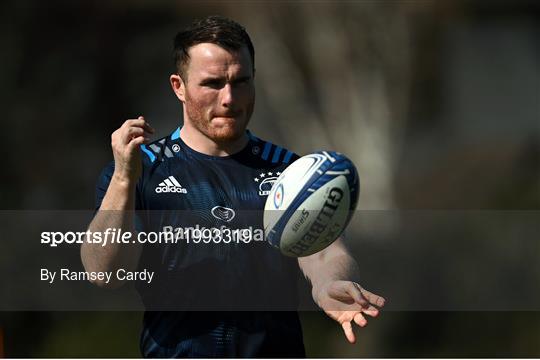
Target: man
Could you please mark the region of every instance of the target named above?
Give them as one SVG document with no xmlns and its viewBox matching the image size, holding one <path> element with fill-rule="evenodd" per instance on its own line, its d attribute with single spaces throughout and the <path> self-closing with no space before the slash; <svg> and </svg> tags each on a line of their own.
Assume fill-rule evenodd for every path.
<svg viewBox="0 0 540 360">
<path fill-rule="evenodd" d="M 266 194 L 259 186 L 260 180 L 283 171 L 297 156 L 291 152 L 257 138 L 246 130 L 254 107 L 254 48 L 244 28 L 229 19 L 213 16 L 194 23 L 175 37 L 175 57 L 177 72 L 169 77 L 172 89 L 183 105 L 184 124 L 169 136 L 153 142 L 148 139 L 154 131 L 142 116 L 128 120 L 112 134 L 113 163 L 104 170 L 97 188 L 97 212 L 89 227 L 89 231 L 103 231 L 108 228 L 136 229 L 173 227 L 182 228 L 197 226 L 240 229 L 261 227 L 260 211 L 264 206 Z M 145 357 L 206 357 L 305 356 L 300 325 L 296 311 L 270 312 L 266 311 L 170 312 L 148 310 L 186 310 L 197 306 L 202 310 L 212 310 L 211 305 L 219 303 L 216 310 L 223 310 L 224 305 L 254 299 L 278 298 L 266 310 L 279 303 L 279 309 L 292 310 L 284 295 L 294 289 L 295 271 L 300 269 L 311 283 L 313 299 L 327 314 L 341 325 L 348 341 L 354 343 L 353 323 L 363 327 L 367 322 L 364 315 L 376 316 L 385 299 L 363 289 L 355 282 L 358 278 L 357 265 L 338 238 L 330 247 L 314 255 L 297 259 L 287 258 L 264 242 L 228 242 L 167 244 L 160 246 L 133 244 L 82 244 L 81 255 L 86 271 L 114 271 L 120 268 L 131 270 L 149 268 L 156 269 L 155 284 L 150 287 L 137 286 L 146 308 L 140 349 Z M 107 284 L 97 281 L 98 286 L 120 287 L 122 281 L 112 281 Z M 132 210 L 145 210 L 153 215 L 134 217 Z M 252 210 L 241 215 L 239 210 Z"/>
</svg>

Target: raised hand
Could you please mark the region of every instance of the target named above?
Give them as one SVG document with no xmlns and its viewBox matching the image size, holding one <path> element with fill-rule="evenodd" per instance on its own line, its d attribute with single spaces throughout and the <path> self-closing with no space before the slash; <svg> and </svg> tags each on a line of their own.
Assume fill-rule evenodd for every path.
<svg viewBox="0 0 540 360">
<path fill-rule="evenodd" d="M 139 149 L 139 146 L 150 142 L 149 136 L 154 133 L 154 129 L 146 122 L 143 116 L 140 116 L 136 119 L 130 119 L 125 121 L 122 126 L 112 133 L 111 138 L 111 145 L 115 162 L 115 166 L 114 177 L 119 181 L 132 183 L 136 182 L 142 171 L 141 157 Z"/>
</svg>

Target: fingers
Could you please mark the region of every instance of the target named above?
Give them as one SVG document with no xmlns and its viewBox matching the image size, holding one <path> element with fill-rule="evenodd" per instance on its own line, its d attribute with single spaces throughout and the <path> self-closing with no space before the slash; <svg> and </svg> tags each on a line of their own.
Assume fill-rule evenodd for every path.
<svg viewBox="0 0 540 360">
<path fill-rule="evenodd" d="M 148 138 L 156 131 L 145 121 L 144 116 L 139 116 L 139 119 L 130 119 L 125 121 L 122 125 L 119 130 L 119 134 L 121 138 L 121 142 L 124 144 L 128 144 L 134 139 L 141 136 Z"/>
<path fill-rule="evenodd" d="M 151 134 L 153 134 L 155 132 L 154 128 L 151 127 L 149 123 L 145 121 L 143 127 L 145 131 Z M 144 120 L 144 117 L 140 115 L 138 119 L 140 119 Z"/>
<path fill-rule="evenodd" d="M 363 296 L 372 304 L 378 307 L 383 307 L 386 301 L 384 298 L 369 291 L 363 288 L 358 285 L 361 291 Z"/>
<path fill-rule="evenodd" d="M 354 291 L 350 290 L 351 295 L 355 300 L 355 302 L 362 306 L 362 312 L 372 317 L 375 317 L 379 315 L 379 310 L 375 306 L 381 307 L 384 306 L 385 300 L 384 298 L 369 291 L 363 288 L 358 284 L 353 282 L 354 287 Z M 359 291 L 362 295 L 358 296 L 357 292 L 358 294 Z"/>
<path fill-rule="evenodd" d="M 361 327 L 365 327 L 367 325 L 367 321 L 363 315 L 361 314 L 363 313 L 357 313 L 354 317 L 354 319 L 353 319 L 356 324 Z"/>
<path fill-rule="evenodd" d="M 138 137 L 132 139 L 127 146 L 129 152 L 133 151 L 141 145 L 144 144 L 148 144 L 150 141 L 150 139 L 146 137 L 142 136 L 138 136 Z"/>
<path fill-rule="evenodd" d="M 379 310 L 373 306 L 371 304 L 367 309 L 363 309 L 361 310 L 363 313 L 368 315 L 372 317 L 377 317 L 379 314 Z"/>
<path fill-rule="evenodd" d="M 129 127 L 123 131 L 121 137 L 122 135 L 122 143 L 127 144 L 136 137 L 145 136 L 145 132 L 143 128 L 141 127 Z"/>
<path fill-rule="evenodd" d="M 137 156 L 138 149 L 141 145 L 150 143 L 150 136 L 154 133 L 154 129 L 146 122 L 143 116 L 140 116 L 136 119 L 127 119 L 111 136 L 111 144 L 116 164 L 126 164 L 138 161 Z"/>
<path fill-rule="evenodd" d="M 346 337 L 348 341 L 352 344 L 353 344 L 356 342 L 356 338 L 353 330 L 352 325 L 350 321 L 346 321 L 341 324 Z"/>
<path fill-rule="evenodd" d="M 147 122 L 146 122 L 143 116 L 140 116 L 136 119 L 129 119 L 125 121 L 122 125 L 122 127 L 144 127 L 145 130 L 153 134 L 154 130 Z"/>
<path fill-rule="evenodd" d="M 348 287 L 347 288 L 347 293 L 353 298 L 356 303 L 360 305 L 363 309 L 367 309 L 370 305 L 363 295 L 362 296 L 361 288 L 359 285 L 353 282 L 350 282 Z"/>
<path fill-rule="evenodd" d="M 348 341 L 353 344 L 357 341 L 353 330 L 353 323 L 361 327 L 366 327 L 368 322 L 365 315 L 375 317 L 379 315 L 379 309 L 376 307 L 383 307 L 386 300 L 382 297 L 364 289 L 358 284 L 354 282 L 341 282 L 336 282 L 336 286 L 330 288 L 328 295 L 331 296 L 336 303 L 336 308 L 341 308 L 342 310 L 336 310 L 331 312 L 333 318 L 340 322 L 346 337 Z M 350 297 L 348 301 L 345 297 Z"/>
</svg>

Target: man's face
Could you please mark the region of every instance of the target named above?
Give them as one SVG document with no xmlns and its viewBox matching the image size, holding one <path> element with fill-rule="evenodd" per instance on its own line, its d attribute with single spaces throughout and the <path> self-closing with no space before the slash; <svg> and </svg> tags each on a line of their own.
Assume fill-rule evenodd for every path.
<svg viewBox="0 0 540 360">
<path fill-rule="evenodd" d="M 186 67 L 184 83 L 185 88 L 184 105 L 185 113 L 188 119 L 195 128 L 209 138 L 218 143 L 226 143 L 239 139 L 244 133 L 254 108 L 255 94 L 252 63 L 248 49 L 244 47 L 238 51 L 231 52 L 217 45 L 209 43 L 201 43 L 189 49 L 190 60 Z"/>
</svg>

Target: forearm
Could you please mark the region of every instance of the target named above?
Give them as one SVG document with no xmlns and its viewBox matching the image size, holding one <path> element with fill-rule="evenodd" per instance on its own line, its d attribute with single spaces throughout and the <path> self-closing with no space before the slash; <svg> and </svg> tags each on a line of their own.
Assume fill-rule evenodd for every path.
<svg viewBox="0 0 540 360">
<path fill-rule="evenodd" d="M 135 189 L 135 185 L 129 181 L 123 180 L 113 175 L 106 194 L 99 210 L 87 229 L 92 232 L 100 232 L 104 233 L 108 228 L 115 229 L 122 229 L 122 231 L 133 231 L 134 227 Z M 137 266 L 138 260 L 140 256 L 141 248 L 140 244 L 130 244 L 108 243 L 104 246 L 99 243 L 93 243 L 83 242 L 81 249 L 81 257 L 85 270 L 94 272 L 113 271 L 122 268 L 129 270 L 134 270 Z M 112 283 L 106 284 L 113 288 L 122 284 L 120 283 Z M 99 286 L 105 286 L 105 284 L 95 283 Z"/>
<path fill-rule="evenodd" d="M 299 265 L 305 276 L 312 283 L 314 295 L 323 285 L 333 281 L 340 280 L 359 281 L 359 269 L 357 264 L 345 247 L 341 238 L 339 238 L 331 245 L 325 249 L 313 255 L 307 257 L 299 258 Z"/>
</svg>

